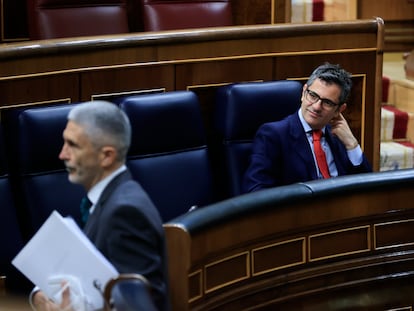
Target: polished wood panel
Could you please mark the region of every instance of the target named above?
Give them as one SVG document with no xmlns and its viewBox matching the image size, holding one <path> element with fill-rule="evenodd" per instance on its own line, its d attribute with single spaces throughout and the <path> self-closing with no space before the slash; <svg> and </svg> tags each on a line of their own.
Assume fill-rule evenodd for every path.
<svg viewBox="0 0 414 311">
<path fill-rule="evenodd" d="M 414 2 L 406 0 L 377 0 L 374 4 L 372 0 L 358 0 L 357 5 L 357 18 L 362 19 L 378 16 L 385 20 L 385 50 L 388 52 L 406 52 L 411 51 L 414 47 Z"/>
<path fill-rule="evenodd" d="M 256 276 L 278 270 L 302 264 L 306 261 L 306 248 L 305 239 L 303 237 L 295 239 L 289 240 L 281 242 L 269 243 L 252 250 L 252 257 L 251 261 L 252 269 L 252 276 Z M 283 257 L 279 255 L 283 253 Z"/>
<path fill-rule="evenodd" d="M 44 105 L 54 103 L 76 102 L 80 100 L 79 88 L 80 80 L 78 75 L 70 73 L 66 74 L 30 77 L 28 76 L 22 76 L 17 79 L 12 78 L 8 79 L 0 80 L 0 97 L 3 102 L 8 104 L 3 106 L 10 107 L 19 107 L 27 105 Z"/>
<path fill-rule="evenodd" d="M 232 1 L 233 21 L 236 25 L 268 24 L 271 23 L 271 14 L 272 0 L 238 0 L 238 1 Z"/>
<path fill-rule="evenodd" d="M 407 0 L 375 0 L 375 6 L 371 0 L 358 0 L 357 4 L 358 18 L 368 18 L 374 16 L 379 16 L 383 18 L 388 21 L 403 20 L 414 20 L 414 3 Z"/>
<path fill-rule="evenodd" d="M 1 38 L 0 42 L 6 42 L 21 41 L 28 40 L 28 27 L 26 9 L 26 0 L 2 0 L 0 3 L 0 18 L 1 16 L 0 25 Z"/>
<path fill-rule="evenodd" d="M 359 227 L 349 227 L 342 229 L 315 234 L 308 237 L 309 251 L 309 257 L 308 259 L 310 262 L 348 255 L 363 252 L 368 252 L 370 249 L 370 230 L 369 226 L 361 226 Z"/>
<path fill-rule="evenodd" d="M 174 65 L 165 65 L 155 66 L 148 67 L 118 68 L 89 71 L 81 74 L 82 87 L 81 100 L 84 101 L 99 99 L 105 99 L 109 100 L 114 97 L 146 93 L 153 91 L 171 91 L 175 88 L 173 80 L 170 78 L 174 76 Z"/>
<path fill-rule="evenodd" d="M 414 219 L 404 219 L 404 220 L 392 222 L 380 223 L 375 226 L 374 230 L 375 246 L 374 244 L 375 249 L 381 249 L 392 248 L 398 246 L 405 246 L 414 245 Z"/>
<path fill-rule="evenodd" d="M 212 292 L 221 288 L 241 281 L 246 279 L 250 277 L 250 252 L 242 252 L 237 254 L 230 256 L 218 261 L 214 261 L 204 266 L 204 274 L 205 278 L 204 286 L 206 293 Z M 223 273 L 224 270 L 227 273 Z"/>
</svg>

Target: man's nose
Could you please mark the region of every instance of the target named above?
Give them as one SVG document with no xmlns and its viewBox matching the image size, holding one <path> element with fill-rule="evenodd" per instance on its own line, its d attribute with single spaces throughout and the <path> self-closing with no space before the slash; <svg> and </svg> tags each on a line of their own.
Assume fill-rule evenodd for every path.
<svg viewBox="0 0 414 311">
<path fill-rule="evenodd" d="M 322 110 L 323 106 L 322 108 L 322 101 L 323 100 L 319 99 L 317 101 L 312 104 L 312 106 L 315 106 L 316 104 L 316 108 L 319 110 Z"/>
<path fill-rule="evenodd" d="M 67 154 L 66 150 L 65 145 L 63 145 L 61 150 L 58 156 L 60 160 L 65 160 L 67 158 Z"/>
</svg>

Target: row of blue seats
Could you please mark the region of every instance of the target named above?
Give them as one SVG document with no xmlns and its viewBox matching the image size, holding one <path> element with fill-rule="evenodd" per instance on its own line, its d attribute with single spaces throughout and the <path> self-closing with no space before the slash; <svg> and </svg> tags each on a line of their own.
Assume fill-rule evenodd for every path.
<svg viewBox="0 0 414 311">
<path fill-rule="evenodd" d="M 225 198 L 240 194 L 241 177 L 247 165 L 251 142 L 259 125 L 265 122 L 280 119 L 297 110 L 300 104 L 302 84 L 295 81 L 274 81 L 233 84 L 218 88 L 215 111 L 213 140 L 207 135 L 197 95 L 190 91 L 176 91 L 156 94 L 138 95 L 115 99 L 113 103 L 120 106 L 130 118 L 132 129 L 132 142 L 126 163 L 133 175 L 150 195 L 165 222 L 185 213 L 193 207 L 201 207 Z M 79 185 L 69 183 L 63 163 L 57 158 L 63 143 L 62 133 L 65 126 L 67 113 L 77 103 L 55 106 L 12 109 L 3 112 L 1 125 L 3 138 L 0 142 L 0 153 L 4 153 L 0 165 L 0 183 L 1 241 L 0 275 L 9 274 L 10 261 L 23 245 L 55 209 L 65 216 L 69 215 L 78 221 L 80 217 L 78 206 L 84 191 Z"/>
</svg>

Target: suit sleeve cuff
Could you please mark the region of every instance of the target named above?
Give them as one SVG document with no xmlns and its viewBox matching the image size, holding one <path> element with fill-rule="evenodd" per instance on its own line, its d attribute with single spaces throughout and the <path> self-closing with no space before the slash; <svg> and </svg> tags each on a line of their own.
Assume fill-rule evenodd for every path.
<svg viewBox="0 0 414 311">
<path fill-rule="evenodd" d="M 29 295 L 29 304 L 31 308 L 33 311 L 37 311 L 37 310 L 34 304 L 33 299 L 35 294 L 39 291 L 40 291 L 40 288 L 36 286 L 36 287 L 33 288 Z"/>
</svg>

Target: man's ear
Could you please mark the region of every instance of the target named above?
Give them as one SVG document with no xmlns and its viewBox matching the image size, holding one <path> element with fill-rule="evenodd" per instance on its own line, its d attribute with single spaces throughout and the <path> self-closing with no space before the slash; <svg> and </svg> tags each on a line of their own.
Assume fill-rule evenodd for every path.
<svg viewBox="0 0 414 311">
<path fill-rule="evenodd" d="M 108 146 L 104 146 L 101 151 L 102 157 L 101 163 L 103 167 L 108 167 L 112 166 L 115 161 L 116 163 L 116 159 L 117 153 L 114 147 Z"/>
<path fill-rule="evenodd" d="M 308 84 L 304 84 L 302 89 L 301 100 L 303 103 L 304 99 L 305 92 L 308 86 L 306 85 Z"/>
<path fill-rule="evenodd" d="M 347 106 L 347 104 L 345 103 L 341 105 L 338 110 L 338 113 L 341 113 L 346 110 Z"/>
</svg>

